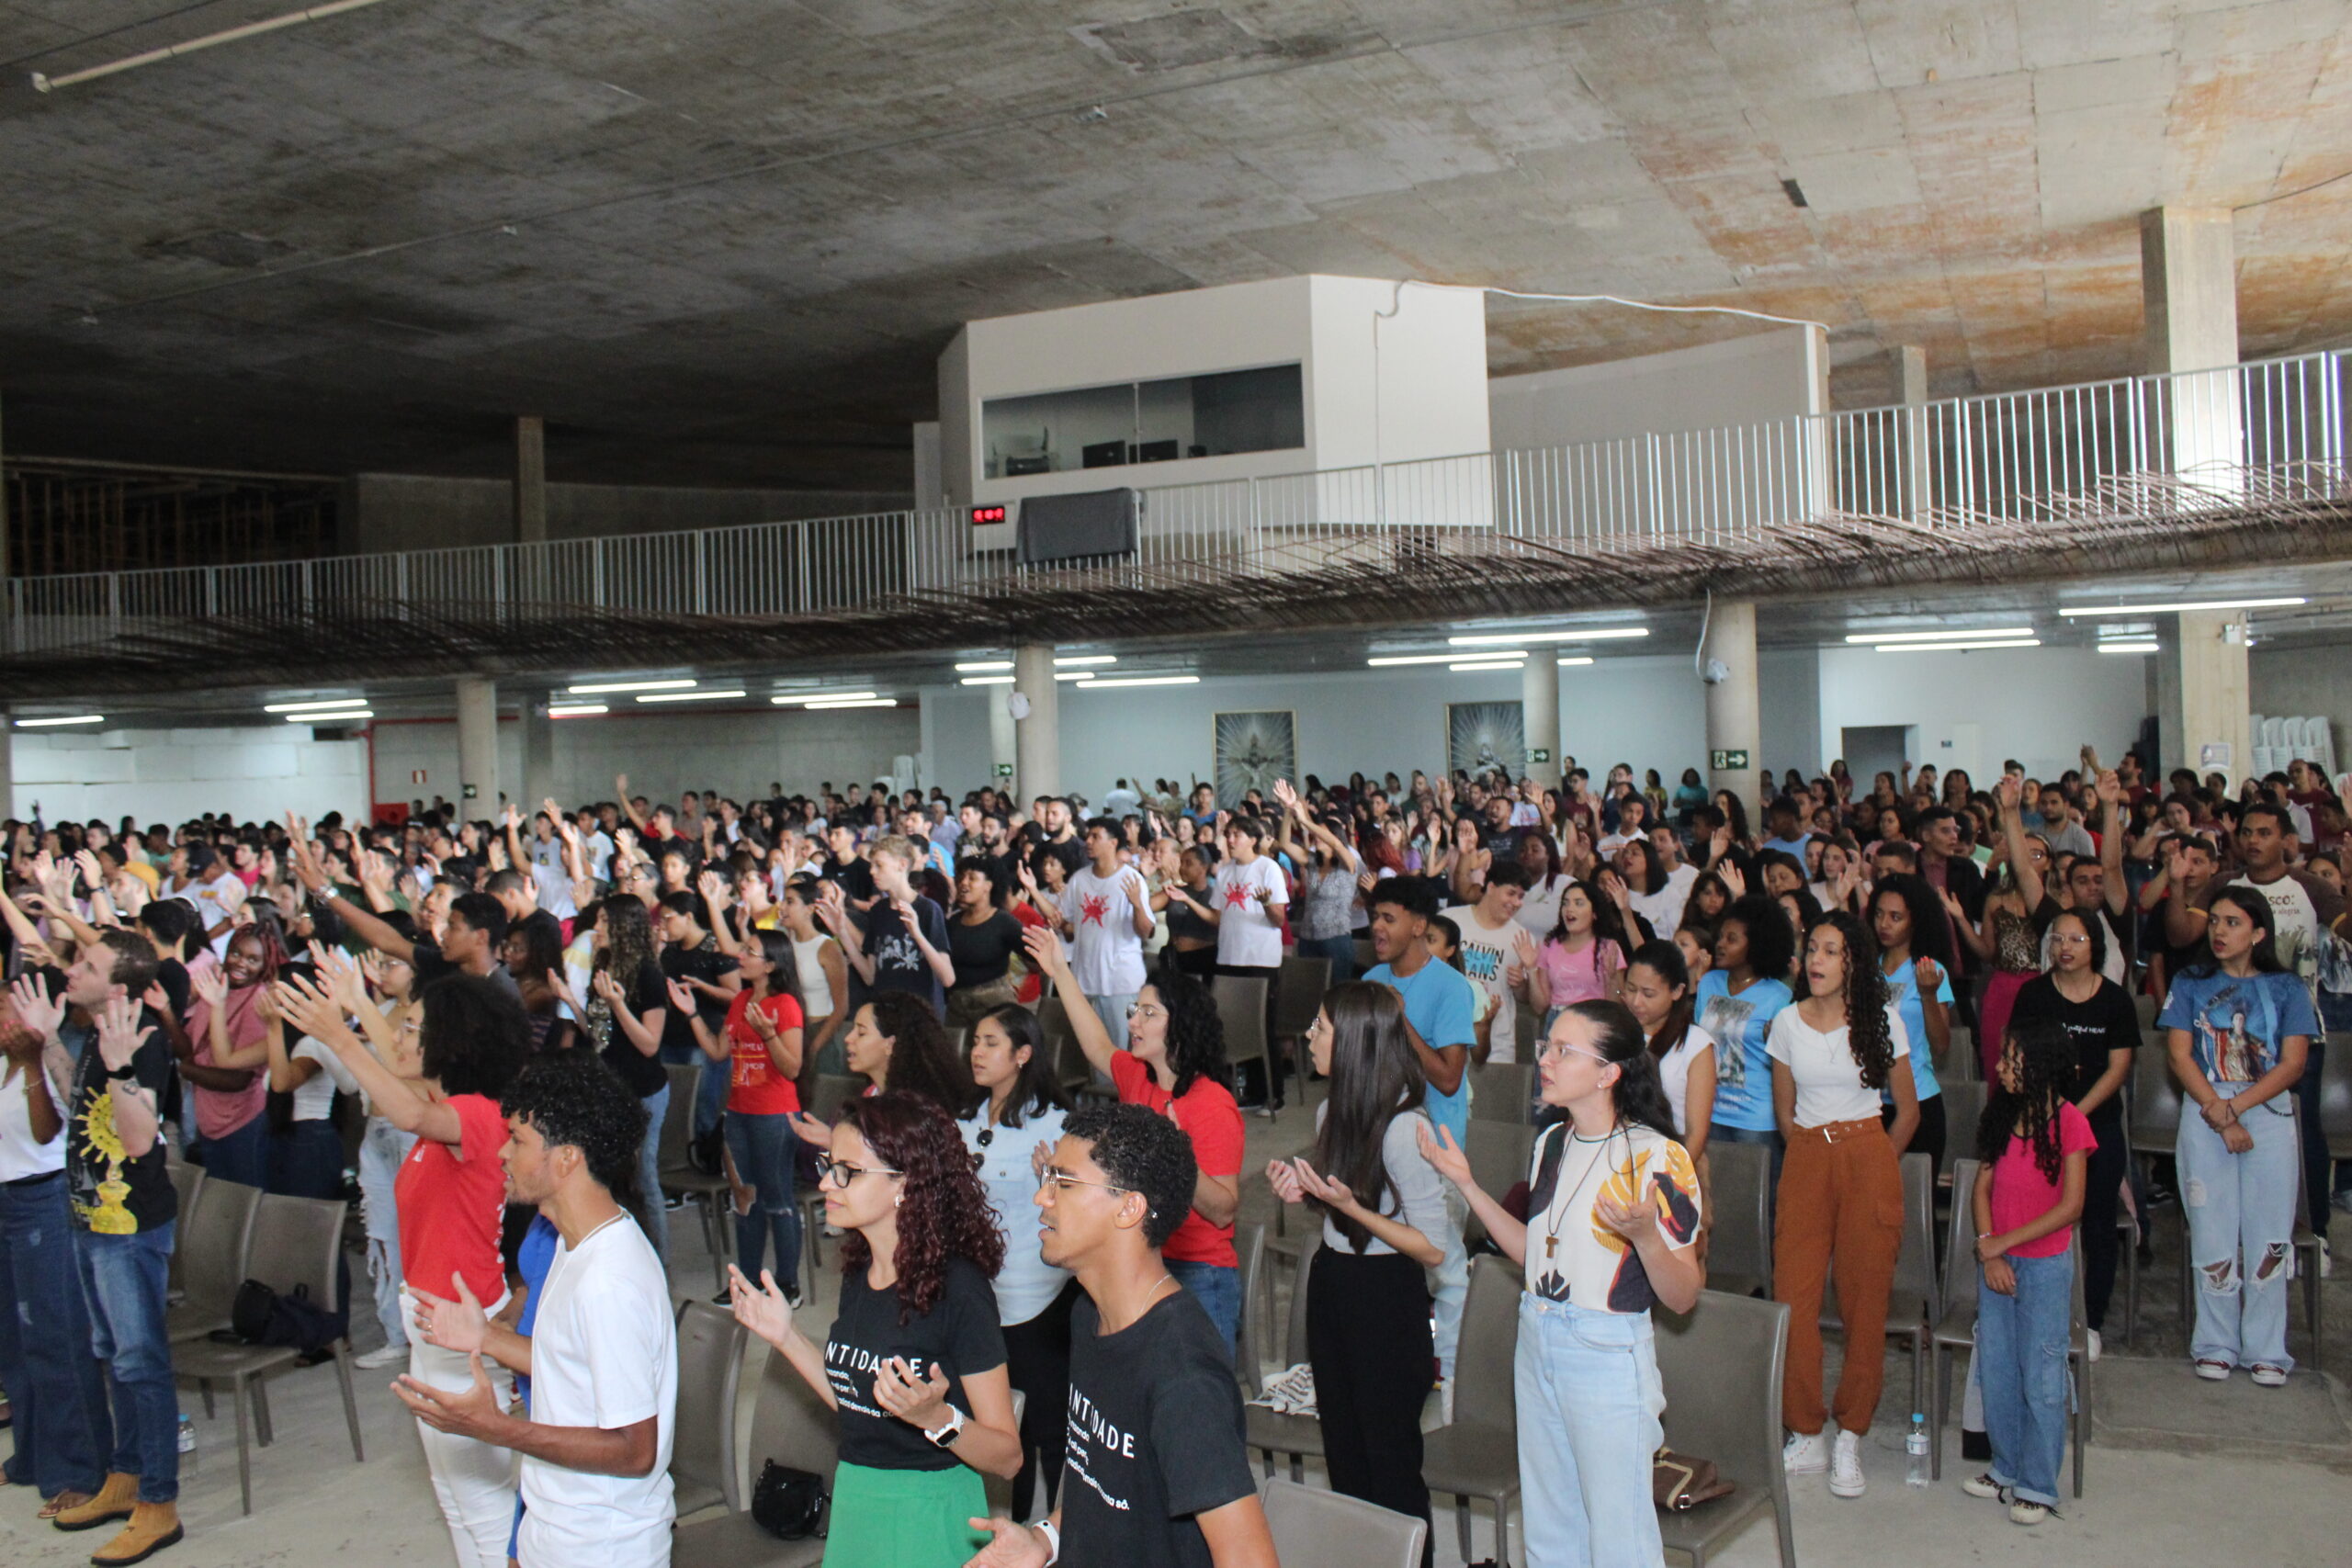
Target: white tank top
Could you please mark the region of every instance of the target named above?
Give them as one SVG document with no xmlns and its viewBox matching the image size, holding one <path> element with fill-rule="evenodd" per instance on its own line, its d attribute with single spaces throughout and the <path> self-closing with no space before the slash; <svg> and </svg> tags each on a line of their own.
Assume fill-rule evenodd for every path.
<svg viewBox="0 0 2352 1568">
<path fill-rule="evenodd" d="M 821 960 L 822 949 L 835 941 L 830 934 L 820 933 L 806 942 L 791 938 L 805 1018 L 811 1022 L 831 1016 L 832 1009 L 831 987 Z"/>
<path fill-rule="evenodd" d="M 28 1075 L 43 1071 L 38 1060 L 28 1066 L 17 1066 L 14 1078 L 0 1087 L 0 1182 L 51 1174 L 63 1170 L 66 1145 L 63 1130 L 45 1144 L 34 1141 L 29 1118 Z"/>
</svg>

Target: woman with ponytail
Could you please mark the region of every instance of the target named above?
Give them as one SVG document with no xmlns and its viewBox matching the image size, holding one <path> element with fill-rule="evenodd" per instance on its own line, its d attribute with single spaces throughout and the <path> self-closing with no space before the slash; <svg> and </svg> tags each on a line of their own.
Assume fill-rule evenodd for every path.
<svg viewBox="0 0 2352 1568">
<path fill-rule="evenodd" d="M 1656 1568 L 1663 1553 L 1649 1478 L 1665 1403 L 1654 1350 L 1650 1306 L 1688 1313 L 1697 1302 L 1702 1275 L 1695 1252 L 1702 1202 L 1698 1178 L 1675 1134 L 1673 1116 L 1642 1025 L 1620 1002 L 1578 1001 L 1559 1013 L 1538 1054 L 1542 1101 L 1560 1116 L 1538 1139 L 1523 1223 L 1478 1186 L 1450 1133 L 1420 1133 L 1422 1156 L 1462 1192 L 1500 1249 L 1525 1270 L 1514 1369 L 1527 1561 L 1617 1568 Z"/>
<path fill-rule="evenodd" d="M 1802 999 L 1774 1017 L 1769 1041 L 1775 1111 L 1788 1149 L 1778 1191 L 1773 1293 L 1791 1308 L 1783 1385 L 1784 1462 L 1791 1474 L 1828 1472 L 1833 1495 L 1856 1498 L 1866 1489 L 1859 1453 L 1881 1394 L 1885 1312 L 1903 1231 L 1903 1191 L 1897 1155 L 1917 1126 L 1918 1108 L 1905 1025 L 1891 1005 L 1873 944 L 1857 917 L 1840 910 L 1821 916 L 1807 931 L 1798 986 Z M 1826 1280 L 1835 1266 L 1847 1344 L 1868 1351 L 1845 1357 L 1834 1404 L 1838 1431 L 1832 1450 L 1822 1393 L 1823 1352 L 1819 1318 Z M 1880 1118 L 1881 1091 L 1891 1090 L 1895 1107 L 1891 1125 Z"/>
</svg>

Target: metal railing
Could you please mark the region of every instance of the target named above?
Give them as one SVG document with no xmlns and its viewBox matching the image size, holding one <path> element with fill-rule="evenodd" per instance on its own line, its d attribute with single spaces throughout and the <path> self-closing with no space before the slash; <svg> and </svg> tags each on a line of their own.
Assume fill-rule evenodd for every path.
<svg viewBox="0 0 2352 1568">
<path fill-rule="evenodd" d="M 1682 542 L 1721 547 L 1770 547 L 1776 533 L 1831 515 L 1890 519 L 1948 533 L 2086 516 L 2150 517 L 2236 503 L 2256 489 L 2265 500 L 2333 501 L 2346 496 L 2346 355 L 2330 352 L 2221 368 L 1764 422 L 1747 425 L 1245 479 L 1144 487 L 1135 571 L 1159 579 L 1304 569 L 1342 545 L 1397 533 L 1498 535 L 1593 553 Z M 919 510 L 675 532 L 207 568 L 14 579 L 6 582 L 7 647 L 18 654 L 91 646 L 194 618 L 223 618 L 258 628 L 296 615 L 490 616 L 503 626 L 598 610 L 643 616 L 791 617 L 839 613 L 906 592 L 970 592 L 1056 576 L 1058 567 L 1022 567 L 1010 550 L 977 550 L 962 511 Z"/>
</svg>

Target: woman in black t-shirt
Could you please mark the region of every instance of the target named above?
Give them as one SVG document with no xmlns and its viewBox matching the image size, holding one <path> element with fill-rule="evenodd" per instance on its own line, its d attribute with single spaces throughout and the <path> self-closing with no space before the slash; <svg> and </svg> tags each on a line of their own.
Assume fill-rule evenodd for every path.
<svg viewBox="0 0 2352 1568">
<path fill-rule="evenodd" d="M 1019 980 L 1009 973 L 1011 957 L 1022 951 L 1022 924 L 1002 908 L 1003 885 L 996 862 L 970 857 L 960 864 L 956 873 L 955 917 L 947 922 L 948 946 L 956 978 L 947 994 L 946 1021 L 951 1027 L 970 1028 L 987 1011 L 1015 1000 Z"/>
<path fill-rule="evenodd" d="M 666 983 L 653 954 L 650 926 L 644 903 L 630 893 L 612 894 L 596 906 L 591 1014 L 593 1028 L 601 1011 L 605 1043 L 599 1055 L 639 1099 L 649 1116 L 641 1146 L 633 1213 L 659 1255 L 667 1258 L 666 1213 L 658 1175 L 659 1142 L 670 1091 L 666 1068 L 659 1057 L 668 1009 Z"/>
<path fill-rule="evenodd" d="M 963 1563 L 987 1543 L 968 1522 L 988 1513 L 981 1473 L 1014 1477 L 1023 1461 L 991 1280 L 1003 1261 L 1004 1242 L 955 1122 L 941 1106 L 915 1095 L 888 1093 L 847 1105 L 820 1170 L 827 1220 L 842 1228 L 841 1307 L 823 1345 L 805 1337 L 771 1270 L 756 1288 L 730 1265 L 730 1294 L 737 1319 L 776 1348 L 838 1415 L 839 1457 L 825 1561 L 841 1568 Z"/>
</svg>

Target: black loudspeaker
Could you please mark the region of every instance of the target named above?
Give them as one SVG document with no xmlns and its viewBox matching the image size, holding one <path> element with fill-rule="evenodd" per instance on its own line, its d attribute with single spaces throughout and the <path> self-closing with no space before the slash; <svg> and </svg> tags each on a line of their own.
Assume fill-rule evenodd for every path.
<svg viewBox="0 0 2352 1568">
<path fill-rule="evenodd" d="M 1134 488 L 1121 488 L 1102 491 L 1025 498 L 1021 503 L 1017 532 L 1019 561 L 1025 566 L 1078 558 L 1133 555 L 1137 547 L 1140 495 Z"/>
</svg>

